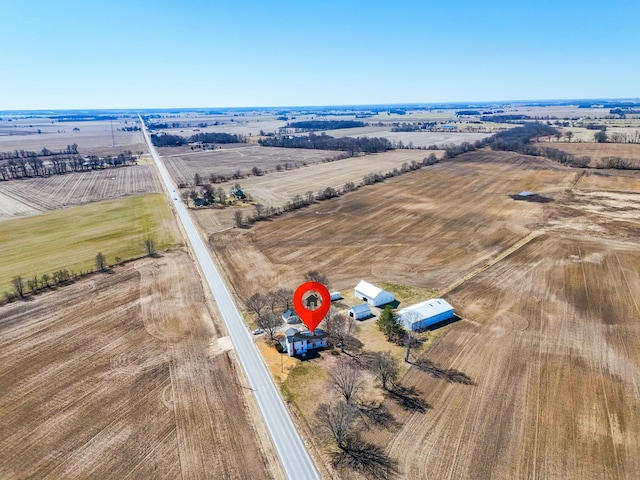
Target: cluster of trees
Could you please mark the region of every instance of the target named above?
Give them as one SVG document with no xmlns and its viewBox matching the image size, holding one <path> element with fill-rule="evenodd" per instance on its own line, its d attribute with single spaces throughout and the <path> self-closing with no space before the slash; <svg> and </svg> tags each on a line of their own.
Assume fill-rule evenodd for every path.
<svg viewBox="0 0 640 480">
<path fill-rule="evenodd" d="M 30 158 L 42 156 L 46 156 L 47 157 L 57 155 L 71 155 L 78 154 L 78 145 L 74 143 L 71 145 L 67 145 L 67 147 L 56 152 L 52 151 L 45 147 L 39 152 L 20 149 L 9 152 L 0 152 L 0 160 L 16 159 L 25 158 Z"/>
<path fill-rule="evenodd" d="M 298 148 L 347 151 L 352 155 L 360 153 L 377 153 L 392 150 L 394 145 L 386 138 L 374 137 L 359 137 L 355 138 L 351 137 L 335 138 L 326 134 L 316 135 L 312 133 L 307 136 L 283 136 L 263 138 L 258 141 L 260 145 L 265 146 L 292 148 Z"/>
<path fill-rule="evenodd" d="M 161 135 L 153 134 L 150 136 L 155 147 L 169 147 L 180 146 L 196 142 L 211 144 L 217 143 L 218 144 L 243 143 L 247 140 L 245 137 L 241 135 L 224 133 L 198 133 L 188 137 L 184 137 L 179 135 L 167 134 L 166 133 Z"/>
<path fill-rule="evenodd" d="M 283 128 L 289 128 L 294 129 L 297 131 L 332 130 L 349 128 L 364 127 L 368 124 L 364 122 L 351 120 L 308 120 L 304 121 L 290 122 Z"/>
<path fill-rule="evenodd" d="M 602 129 L 594 134 L 594 138 L 596 142 L 601 143 L 631 143 L 635 144 L 640 143 L 640 132 L 638 129 L 632 133 L 620 132 L 613 132 L 609 134 L 606 133 L 606 129 Z"/>
<path fill-rule="evenodd" d="M 46 273 L 39 277 L 35 275 L 27 280 L 21 276 L 16 276 L 12 278 L 12 285 L 14 289 L 13 293 L 6 293 L 5 297 L 5 301 L 11 301 L 17 298 L 25 299 L 28 293 L 34 295 L 44 290 L 52 287 L 65 285 L 70 283 L 78 277 L 73 270 L 63 269 L 59 269 L 50 274 Z"/>
<path fill-rule="evenodd" d="M 92 272 L 83 272 L 77 273 L 72 269 L 61 268 L 51 273 L 45 273 L 40 276 L 36 275 L 27 279 L 19 275 L 12 278 L 13 292 L 7 292 L 4 297 L 5 302 L 10 302 L 19 298 L 24 300 L 28 294 L 35 295 L 41 292 L 54 287 L 59 287 L 71 284 L 75 280 L 84 276 Z M 94 258 L 96 271 L 107 272 L 111 269 L 106 257 L 102 252 L 98 252 Z M 153 256 L 157 255 L 157 251 L 155 243 L 151 237 L 147 237 L 144 242 L 144 248 L 147 256 Z M 116 264 L 121 263 L 122 259 L 119 257 L 115 257 Z"/>
<path fill-rule="evenodd" d="M 601 159 L 599 165 L 600 168 L 606 168 L 628 170 L 636 170 L 640 169 L 640 160 L 636 159 L 625 158 L 617 156 L 608 156 Z"/>
<path fill-rule="evenodd" d="M 195 206 L 204 206 L 217 204 L 222 207 L 227 206 L 227 195 L 222 187 L 216 188 L 211 184 L 205 184 L 199 189 L 183 190 L 180 195 L 184 203 L 188 205 L 188 201 L 190 198 Z M 232 191 L 236 188 L 240 188 L 238 184 L 230 190 Z"/>
<path fill-rule="evenodd" d="M 108 155 L 105 157 L 99 157 L 94 155 L 83 157 L 76 155 L 67 156 L 58 154 L 49 156 L 44 159 L 40 157 L 15 158 L 4 161 L 0 160 L 0 180 L 8 180 L 32 177 L 55 175 L 59 175 L 71 172 L 80 172 L 99 169 L 129 165 L 136 163 L 137 159 L 130 150 L 126 150 L 115 156 Z M 139 156 L 143 152 L 138 152 Z"/>
<path fill-rule="evenodd" d="M 320 433 L 330 442 L 332 459 L 335 467 L 358 471 L 368 478 L 389 478 L 398 473 L 397 463 L 385 454 L 382 448 L 370 443 L 364 439 L 363 432 L 374 428 L 378 429 L 389 428 L 395 424 L 395 419 L 382 402 L 371 400 L 364 395 L 368 375 L 374 375 L 382 388 L 392 396 L 403 397 L 402 388 L 397 385 L 400 374 L 399 361 L 388 351 L 372 353 L 366 365 L 357 359 L 339 359 L 329 374 L 329 386 L 341 397 L 320 404 L 315 411 L 316 424 Z"/>
<path fill-rule="evenodd" d="M 482 116 L 480 120 L 484 122 L 505 123 L 519 123 L 526 120 L 530 120 L 533 118 L 527 115 L 517 114 L 508 114 L 504 115 L 498 115 Z"/>
</svg>

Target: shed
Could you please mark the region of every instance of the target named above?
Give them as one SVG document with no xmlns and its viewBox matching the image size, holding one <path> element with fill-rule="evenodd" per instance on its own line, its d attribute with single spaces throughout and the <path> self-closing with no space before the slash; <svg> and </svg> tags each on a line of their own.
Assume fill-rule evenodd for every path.
<svg viewBox="0 0 640 480">
<path fill-rule="evenodd" d="M 332 301 L 336 301 L 342 299 L 340 292 L 331 292 L 330 295 L 330 300 Z"/>
<path fill-rule="evenodd" d="M 400 321 L 406 329 L 414 331 L 422 329 L 453 317 L 454 315 L 454 308 L 445 299 L 432 299 L 410 306 L 406 307 L 397 312 Z"/>
<path fill-rule="evenodd" d="M 371 305 L 376 306 L 384 305 L 392 302 L 396 299 L 393 294 L 371 284 L 363 280 L 361 280 L 359 284 L 355 288 L 355 296 L 359 299 L 364 301 Z"/>
<path fill-rule="evenodd" d="M 353 318 L 357 320 L 365 319 L 371 316 L 371 311 L 369 306 L 366 302 L 365 304 L 358 305 L 353 307 L 348 310 L 348 315 Z"/>
<path fill-rule="evenodd" d="M 292 324 L 301 323 L 301 321 L 299 317 L 295 311 L 291 309 L 288 309 L 282 313 L 282 319 L 288 324 Z"/>
</svg>

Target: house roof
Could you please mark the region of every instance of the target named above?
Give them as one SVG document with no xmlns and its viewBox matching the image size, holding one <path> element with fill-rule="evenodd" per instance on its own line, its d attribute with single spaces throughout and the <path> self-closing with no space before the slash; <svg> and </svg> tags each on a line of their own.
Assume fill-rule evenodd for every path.
<svg viewBox="0 0 640 480">
<path fill-rule="evenodd" d="M 286 309 L 282 314 L 282 318 L 285 319 L 286 319 L 292 316 L 298 316 L 296 312 L 295 311 L 291 309 Z"/>
<path fill-rule="evenodd" d="M 295 328 L 291 327 L 285 331 L 285 332 L 286 337 L 292 337 L 300 331 Z"/>
<path fill-rule="evenodd" d="M 398 316 L 402 317 L 409 314 L 411 312 L 416 312 L 418 315 L 406 319 L 409 320 L 413 323 L 435 316 L 448 311 L 453 311 L 453 307 L 446 300 L 437 298 L 438 299 L 432 299 L 413 305 L 404 308 L 398 311 Z"/>
<path fill-rule="evenodd" d="M 350 308 L 350 310 L 357 314 L 358 313 L 370 313 L 370 308 L 369 306 L 366 302 L 365 304 L 357 305 L 353 307 Z"/>
<path fill-rule="evenodd" d="M 363 280 L 361 280 L 359 284 L 354 288 L 359 292 L 364 295 L 370 298 L 374 298 L 378 296 L 384 290 Z"/>
<path fill-rule="evenodd" d="M 326 338 L 330 335 L 319 328 L 316 328 L 314 332 L 307 330 L 301 332 L 297 332 L 294 336 L 295 339 L 304 340 L 321 339 Z"/>
</svg>

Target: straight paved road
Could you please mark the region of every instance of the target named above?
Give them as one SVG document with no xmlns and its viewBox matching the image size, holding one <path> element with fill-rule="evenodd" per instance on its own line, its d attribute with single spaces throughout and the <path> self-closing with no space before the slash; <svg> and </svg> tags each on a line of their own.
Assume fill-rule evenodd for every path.
<svg viewBox="0 0 640 480">
<path fill-rule="evenodd" d="M 278 455 L 288 478 L 297 480 L 320 479 L 320 476 L 287 411 L 276 387 L 257 348 L 243 320 L 215 266 L 204 243 L 201 238 L 164 165 L 161 161 L 152 143 L 144 122 L 140 119 L 143 124 L 143 132 L 151 154 L 165 185 L 169 192 L 176 211 L 185 231 L 193 252 L 203 271 L 205 278 L 228 330 L 240 361 L 245 371 Z"/>
</svg>

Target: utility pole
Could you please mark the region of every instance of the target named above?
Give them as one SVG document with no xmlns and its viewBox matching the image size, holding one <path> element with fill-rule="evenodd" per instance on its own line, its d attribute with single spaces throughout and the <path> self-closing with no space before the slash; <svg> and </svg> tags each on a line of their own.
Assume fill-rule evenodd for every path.
<svg viewBox="0 0 640 480">
<path fill-rule="evenodd" d="M 115 147 L 116 145 L 115 143 L 115 139 L 113 127 L 113 120 L 110 120 L 111 127 L 112 143 L 112 147 L 116 148 Z"/>
</svg>

